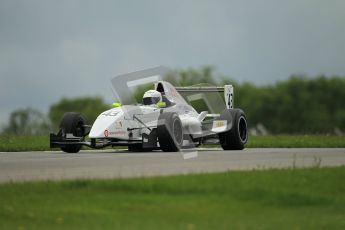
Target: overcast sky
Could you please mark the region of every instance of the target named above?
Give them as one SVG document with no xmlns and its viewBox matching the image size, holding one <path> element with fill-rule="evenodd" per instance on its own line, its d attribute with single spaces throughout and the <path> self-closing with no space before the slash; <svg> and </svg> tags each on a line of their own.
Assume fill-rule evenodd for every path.
<svg viewBox="0 0 345 230">
<path fill-rule="evenodd" d="M 110 102 L 113 98 L 110 88 L 110 79 L 116 75 L 161 65 L 173 68 L 199 67 L 203 65 L 212 65 L 216 67 L 217 72 L 242 82 L 249 81 L 259 84 L 270 84 L 286 78 L 295 73 L 302 73 L 314 76 L 320 74 L 345 76 L 345 0 L 244 0 L 204 1 L 198 0 L 142 1 L 138 0 L 110 1 L 97 0 L 91 1 L 5 0 L 0 0 L 0 123 L 4 123 L 10 111 L 29 106 L 47 111 L 49 105 L 57 101 L 63 96 L 71 97 L 83 95 L 100 95 Z"/>
</svg>

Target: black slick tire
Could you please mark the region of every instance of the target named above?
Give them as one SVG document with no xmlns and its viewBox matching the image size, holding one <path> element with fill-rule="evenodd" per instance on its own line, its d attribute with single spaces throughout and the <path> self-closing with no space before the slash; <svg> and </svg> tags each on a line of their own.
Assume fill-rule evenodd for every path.
<svg viewBox="0 0 345 230">
<path fill-rule="evenodd" d="M 219 120 L 227 120 L 228 128 L 231 128 L 224 132 L 219 134 L 220 145 L 221 145 L 224 150 L 241 150 L 245 148 L 245 144 L 247 143 L 248 139 L 247 124 L 247 120 L 244 112 L 240 109 L 229 109 L 224 111 L 222 111 L 224 112 L 220 115 Z"/>
<path fill-rule="evenodd" d="M 81 116 L 79 113 L 72 112 L 68 112 L 66 113 L 65 113 L 59 127 L 60 127 L 60 131 L 62 135 L 66 135 L 68 133 L 72 133 L 74 136 L 79 137 L 84 137 L 84 133 L 85 131 L 84 129 L 85 121 Z M 68 153 L 75 153 L 79 152 L 81 148 L 81 144 L 70 144 L 61 147 L 61 150 Z"/>
<path fill-rule="evenodd" d="M 165 152 L 175 152 L 179 151 L 182 146 L 183 142 L 183 129 L 181 121 L 177 113 L 171 112 L 161 113 L 158 119 L 157 131 L 158 141 L 160 145 L 160 148 Z"/>
</svg>

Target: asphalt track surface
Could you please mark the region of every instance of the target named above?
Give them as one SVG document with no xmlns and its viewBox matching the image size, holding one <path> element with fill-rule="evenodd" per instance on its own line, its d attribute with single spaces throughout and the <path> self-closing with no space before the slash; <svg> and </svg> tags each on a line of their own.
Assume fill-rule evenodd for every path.
<svg viewBox="0 0 345 230">
<path fill-rule="evenodd" d="M 85 151 L 75 154 L 69 154 L 58 151 L 46 152 L 7 152 L 0 153 L 0 182 L 19 181 L 72 179 L 79 178 L 105 178 L 134 177 L 181 174 L 215 172 L 220 172 L 232 170 L 247 170 L 276 168 L 340 166 L 345 164 L 345 148 L 288 148 L 290 149 L 279 148 L 259 149 L 252 148 L 241 151 L 225 151 L 218 149 L 198 149 L 196 158 L 184 159 L 182 153 L 168 153 L 159 151 L 149 152 L 139 152 L 133 153 L 126 150 L 119 150 Z"/>
</svg>

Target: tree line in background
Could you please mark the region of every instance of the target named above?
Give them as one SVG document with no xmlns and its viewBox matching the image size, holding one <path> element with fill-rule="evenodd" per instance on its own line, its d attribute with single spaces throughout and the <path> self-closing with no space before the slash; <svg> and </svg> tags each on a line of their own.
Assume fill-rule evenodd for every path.
<svg viewBox="0 0 345 230">
<path fill-rule="evenodd" d="M 273 134 L 299 134 L 316 133 L 323 134 L 327 133 L 331 134 L 335 133 L 340 134 L 345 130 L 345 78 L 336 76 L 332 77 L 320 76 L 313 78 L 295 75 L 290 77 L 288 80 L 278 82 L 274 85 L 258 86 L 251 83 L 238 83 L 225 77 L 217 75 L 212 67 L 207 66 L 199 69 L 176 70 L 165 78 L 172 83 L 182 86 L 188 86 L 203 83 L 208 83 L 215 85 L 233 84 L 235 91 L 235 106 L 243 109 L 247 116 L 249 123 L 249 127 L 253 130 L 260 130 L 264 129 Z M 49 131 L 56 130 L 62 117 L 65 112 L 70 111 L 79 112 L 92 124 L 99 114 L 103 111 L 111 108 L 101 97 L 81 97 L 79 98 L 64 98 L 51 106 L 47 115 L 31 108 L 23 109 L 19 109 L 11 113 L 8 123 L 3 129 L 3 133 L 20 135 L 43 134 L 49 133 Z M 139 101 L 146 88 L 141 86 L 135 96 Z"/>
</svg>

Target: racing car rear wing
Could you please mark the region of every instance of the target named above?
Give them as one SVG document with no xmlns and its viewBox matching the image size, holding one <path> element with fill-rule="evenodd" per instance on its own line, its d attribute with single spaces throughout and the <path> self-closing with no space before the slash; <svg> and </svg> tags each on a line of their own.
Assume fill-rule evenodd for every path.
<svg viewBox="0 0 345 230">
<path fill-rule="evenodd" d="M 195 92 L 200 93 L 205 92 L 203 93 L 216 92 L 224 92 L 224 96 L 225 102 L 227 109 L 232 109 L 233 107 L 233 86 L 231 85 L 224 85 L 224 87 L 209 86 L 201 87 L 175 87 L 175 89 L 179 92 Z"/>
</svg>

